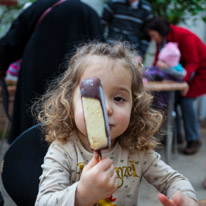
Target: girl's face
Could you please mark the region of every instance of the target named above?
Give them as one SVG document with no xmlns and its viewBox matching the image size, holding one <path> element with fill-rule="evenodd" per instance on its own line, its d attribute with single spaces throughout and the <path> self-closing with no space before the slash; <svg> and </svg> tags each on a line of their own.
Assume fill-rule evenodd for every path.
<svg viewBox="0 0 206 206">
<path fill-rule="evenodd" d="M 132 93 L 131 89 L 132 83 L 132 74 L 129 69 L 125 68 L 120 60 L 113 60 L 106 58 L 96 56 L 92 56 L 90 61 L 88 65 L 85 69 L 83 75 L 82 73 L 81 80 L 87 78 L 98 77 L 101 81 L 104 92 L 107 112 L 109 121 L 111 140 L 113 140 L 125 132 L 129 125 L 132 107 Z M 74 92 L 73 98 L 74 114 L 75 122 L 78 129 L 85 137 L 86 136 L 86 132 L 84 119 L 79 85 L 78 85 Z"/>
<path fill-rule="evenodd" d="M 154 30 L 149 30 L 148 33 L 151 39 L 155 41 L 159 44 L 161 44 L 163 40 L 162 36 L 159 34 L 160 33 Z"/>
</svg>

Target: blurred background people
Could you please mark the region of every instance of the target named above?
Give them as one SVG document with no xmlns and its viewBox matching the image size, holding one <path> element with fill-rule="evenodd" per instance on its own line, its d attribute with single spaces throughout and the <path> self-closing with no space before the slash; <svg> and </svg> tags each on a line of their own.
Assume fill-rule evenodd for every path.
<svg viewBox="0 0 206 206">
<path fill-rule="evenodd" d="M 152 66 L 148 68 L 144 71 L 145 76 L 148 77 L 149 80 L 156 80 L 160 81 L 165 79 L 178 81 L 182 81 L 182 80 L 186 74 L 186 71 L 179 62 L 180 60 L 181 54 L 180 52 L 177 44 L 172 42 L 167 42 L 161 50 L 158 55 L 157 61 L 155 66 Z"/>
<path fill-rule="evenodd" d="M 6 79 L 16 81 L 18 80 L 18 75 L 20 68 L 21 63 L 21 59 L 17 60 L 17 61 L 10 64 L 7 70 Z"/>
<path fill-rule="evenodd" d="M 144 24 L 153 17 L 152 12 L 150 5 L 147 1 L 143 0 L 109 0 L 104 6 L 102 17 L 102 22 L 106 31 L 105 34 L 108 42 L 112 42 L 116 40 L 128 41 L 133 49 L 140 55 L 140 59 L 145 55 L 148 45 L 148 41 L 144 37 L 142 32 Z"/>
<path fill-rule="evenodd" d="M 78 0 L 72 0 L 66 1 L 58 5 L 45 15 L 41 22 L 37 26 L 37 22 L 42 14 L 44 12 L 55 4 L 59 0 L 46 0 L 42 1 L 37 1 L 25 10 L 15 19 L 6 35 L 0 39 L 0 73 L 4 74 L 10 63 L 22 58 L 18 79 L 16 92 L 11 130 L 8 141 L 10 143 L 22 132 L 26 129 L 35 124 L 31 114 L 30 107 L 33 101 L 45 92 L 47 83 L 65 70 L 66 65 L 63 65 L 62 62 L 71 55 L 74 48 L 81 43 L 95 39 L 102 38 L 102 29 L 100 19 L 97 14 L 92 8 Z"/>
<path fill-rule="evenodd" d="M 147 80 L 154 81 L 171 80 L 181 82 L 186 74 L 186 70 L 183 68 L 179 62 L 180 60 L 181 54 L 179 49 L 177 43 L 169 42 L 164 45 L 164 46 L 161 50 L 158 55 L 157 61 L 155 65 L 147 68 L 147 66 L 143 72 L 144 76 Z M 168 103 L 169 94 L 168 91 L 156 91 L 154 92 L 153 93 L 154 97 L 153 102 L 153 106 L 157 109 L 165 111 L 167 109 Z"/>
<path fill-rule="evenodd" d="M 178 47 L 181 53 L 180 63 L 186 71 L 187 73 L 183 79 L 185 81 L 189 84 L 189 90 L 183 95 L 177 92 L 176 100 L 177 104 L 180 104 L 183 119 L 185 135 L 185 140 L 187 141 L 187 145 L 183 151 L 184 154 L 193 154 L 197 152 L 201 144 L 198 120 L 197 112 L 194 104 L 197 97 L 198 97 L 206 93 L 206 46 L 197 35 L 193 33 L 189 30 L 185 28 L 173 25 L 168 21 L 162 18 L 156 17 L 151 20 L 145 27 L 145 31 L 149 36 L 153 40 L 156 42 L 156 54 L 154 64 L 156 64 L 158 55 L 161 48 L 168 42 L 174 42 L 178 44 Z M 178 126 L 177 131 L 178 136 L 182 135 L 180 126 L 179 128 Z M 179 124 L 176 125 L 179 126 Z"/>
<path fill-rule="evenodd" d="M 164 46 L 161 50 L 158 56 L 158 59 L 156 65 L 159 70 L 161 70 L 167 74 L 170 75 L 176 79 L 173 80 L 181 81 L 184 77 L 186 75 L 186 71 L 181 65 L 179 62 L 180 60 L 181 54 L 180 52 L 177 44 L 172 42 L 168 42 L 168 43 L 164 45 Z"/>
</svg>

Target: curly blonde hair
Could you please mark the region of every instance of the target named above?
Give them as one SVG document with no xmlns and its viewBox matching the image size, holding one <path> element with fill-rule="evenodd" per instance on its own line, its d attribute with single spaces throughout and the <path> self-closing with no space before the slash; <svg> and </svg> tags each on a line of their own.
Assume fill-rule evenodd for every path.
<svg viewBox="0 0 206 206">
<path fill-rule="evenodd" d="M 77 131 L 74 120 L 74 114 L 72 102 L 73 95 L 75 88 L 79 85 L 82 74 L 86 66 L 87 59 L 93 56 L 97 56 L 114 60 L 123 60 L 124 64 L 124 67 L 128 68 L 132 73 L 133 77 L 132 84 L 132 93 L 133 103 L 130 122 L 128 128 L 121 136 L 117 138 L 121 146 L 128 148 L 130 150 L 149 150 L 154 149 L 158 142 L 157 141 L 154 136 L 161 124 L 162 120 L 162 115 L 157 111 L 151 108 L 152 97 L 145 89 L 142 80 L 142 64 L 138 62 L 137 58 L 133 52 L 128 48 L 128 44 L 117 42 L 112 45 L 105 43 L 92 42 L 78 48 L 74 56 L 70 59 L 67 70 L 61 76 L 51 83 L 49 88 L 39 101 L 37 101 L 35 105 L 38 112 L 38 119 L 45 131 L 45 137 L 48 142 L 51 142 L 55 140 L 65 143 L 71 135 L 73 131 Z"/>
</svg>

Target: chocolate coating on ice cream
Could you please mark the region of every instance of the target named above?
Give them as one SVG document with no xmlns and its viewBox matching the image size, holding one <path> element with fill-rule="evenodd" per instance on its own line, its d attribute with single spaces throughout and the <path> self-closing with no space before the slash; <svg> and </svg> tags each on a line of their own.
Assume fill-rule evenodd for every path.
<svg viewBox="0 0 206 206">
<path fill-rule="evenodd" d="M 101 103 L 100 91 L 100 87 L 102 87 L 100 80 L 101 79 L 94 77 L 96 78 L 83 79 L 80 84 L 80 86 L 81 96 L 93 98 L 98 98 L 100 101 Z"/>
<path fill-rule="evenodd" d="M 102 86 L 100 80 L 101 79 L 94 77 L 96 78 L 91 78 L 82 80 L 80 84 L 80 90 L 82 101 L 83 108 L 86 127 L 87 133 L 91 148 L 92 149 L 96 150 L 103 149 L 110 147 L 111 142 L 110 137 L 110 132 L 107 113 L 106 108 L 104 95 Z"/>
</svg>

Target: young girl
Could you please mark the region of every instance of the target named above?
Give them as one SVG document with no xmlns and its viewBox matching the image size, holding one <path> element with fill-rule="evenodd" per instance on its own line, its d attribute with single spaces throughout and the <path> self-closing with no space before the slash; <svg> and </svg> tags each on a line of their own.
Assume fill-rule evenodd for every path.
<svg viewBox="0 0 206 206">
<path fill-rule="evenodd" d="M 46 139 L 51 144 L 44 160 L 43 168 L 43 172 L 40 178 L 40 182 L 39 191 L 35 205 L 85 206 L 100 205 L 137 206 L 138 189 L 143 176 L 144 178 L 161 192 L 158 197 L 162 204 L 166 206 L 195 206 L 197 201 L 195 192 L 189 181 L 183 176 L 160 160 L 160 155 L 153 150 L 157 144 L 154 135 L 160 126 L 162 118 L 160 113 L 150 108 L 151 101 L 151 97 L 145 90 L 142 81 L 142 68 L 128 48 L 121 43 L 111 45 L 104 43 L 91 43 L 78 49 L 76 53 L 71 59 L 67 70 L 60 79 L 56 79 L 56 84 L 42 97 L 40 108 L 39 119 L 45 129 Z M 102 151 L 103 160 L 99 161 L 97 154 L 90 149 L 86 133 L 81 101 L 80 90 L 79 86 L 81 79 L 97 77 L 101 80 L 104 92 L 110 128 L 112 144 L 110 148 Z"/>
</svg>

